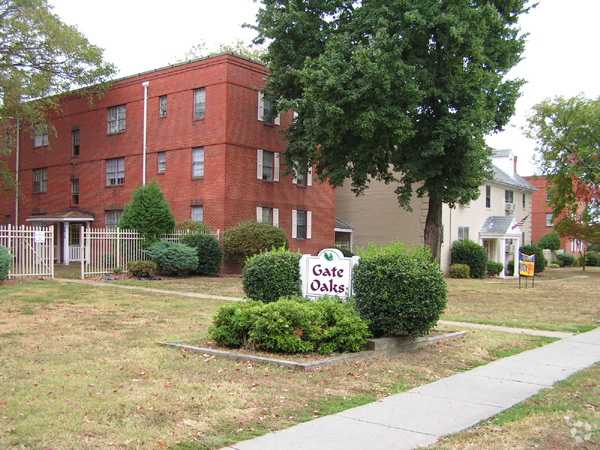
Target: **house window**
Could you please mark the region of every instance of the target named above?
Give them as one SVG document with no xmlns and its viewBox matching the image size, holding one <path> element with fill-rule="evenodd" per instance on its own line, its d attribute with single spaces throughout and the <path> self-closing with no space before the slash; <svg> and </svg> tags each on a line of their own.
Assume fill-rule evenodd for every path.
<svg viewBox="0 0 600 450">
<path fill-rule="evenodd" d="M 258 120 L 262 121 L 269 124 L 280 125 L 280 115 L 273 116 L 274 113 L 270 99 L 266 98 L 263 93 L 259 91 L 258 94 Z"/>
<path fill-rule="evenodd" d="M 513 191 L 505 190 L 505 202 L 508 203 L 514 203 L 514 193 Z"/>
<path fill-rule="evenodd" d="M 491 186 L 486 186 L 486 208 L 491 208 Z"/>
<path fill-rule="evenodd" d="M 49 142 L 48 131 L 48 124 L 44 123 L 39 123 L 34 126 L 34 147 L 38 147 L 47 146 Z"/>
<path fill-rule="evenodd" d="M 258 150 L 257 153 L 257 178 L 261 180 L 268 181 L 279 181 L 279 154 L 273 152 Z"/>
<path fill-rule="evenodd" d="M 523 194 L 522 197 L 522 208 L 525 209 L 526 207 L 526 194 Z"/>
<path fill-rule="evenodd" d="M 256 211 L 257 215 L 257 223 L 264 223 L 272 225 L 278 227 L 279 225 L 279 209 L 275 208 L 261 207 L 257 207 Z"/>
<path fill-rule="evenodd" d="M 297 239 L 311 239 L 312 219 L 312 214 L 310 211 L 294 210 L 292 212 L 292 238 Z"/>
<path fill-rule="evenodd" d="M 7 225 L 11 225 L 11 215 L 9 214 L 8 213 L 5 217 L 6 226 Z"/>
<path fill-rule="evenodd" d="M 158 155 L 158 172 L 161 173 L 165 173 L 166 171 L 166 152 L 159 152 Z"/>
<path fill-rule="evenodd" d="M 546 213 L 546 226 L 548 227 L 552 227 L 553 225 L 553 213 Z"/>
<path fill-rule="evenodd" d="M 458 241 L 464 241 L 469 239 L 469 227 L 458 227 Z"/>
<path fill-rule="evenodd" d="M 79 156 L 80 152 L 80 130 L 78 129 L 76 130 L 72 130 L 72 156 Z"/>
<path fill-rule="evenodd" d="M 105 222 L 106 228 L 114 228 L 118 227 L 120 219 L 123 213 L 123 210 L 106 210 L 105 213 Z"/>
<path fill-rule="evenodd" d="M 160 117 L 164 117 L 167 116 L 167 97 L 166 95 L 159 97 L 159 115 Z"/>
<path fill-rule="evenodd" d="M 205 88 L 201 88 L 194 91 L 194 106 L 193 119 L 201 119 L 205 117 Z"/>
<path fill-rule="evenodd" d="M 195 222 L 203 222 L 204 220 L 204 215 L 203 206 L 192 206 L 191 209 L 191 220 Z"/>
<path fill-rule="evenodd" d="M 34 169 L 33 172 L 34 190 L 33 188 L 34 193 L 47 192 L 47 168 L 42 168 L 40 169 Z"/>
<path fill-rule="evenodd" d="M 204 177 L 204 147 L 194 148 L 192 152 L 192 177 L 195 178 Z"/>
<path fill-rule="evenodd" d="M 107 160 L 107 185 L 109 186 L 124 185 L 125 169 L 125 158 L 116 158 Z"/>
<path fill-rule="evenodd" d="M 309 169 L 304 172 L 300 173 L 298 173 L 293 179 L 293 183 L 299 186 L 312 186 L 312 171 L 313 170 Z"/>
<path fill-rule="evenodd" d="M 79 203 L 79 179 L 72 179 L 71 182 L 71 204 L 74 205 L 78 205 Z"/>
<path fill-rule="evenodd" d="M 546 202 L 550 202 L 553 197 L 553 194 L 551 193 L 546 192 Z"/>
<path fill-rule="evenodd" d="M 111 134 L 120 132 L 125 131 L 126 127 L 126 105 L 121 105 L 109 108 L 108 109 L 108 133 Z"/>
</svg>

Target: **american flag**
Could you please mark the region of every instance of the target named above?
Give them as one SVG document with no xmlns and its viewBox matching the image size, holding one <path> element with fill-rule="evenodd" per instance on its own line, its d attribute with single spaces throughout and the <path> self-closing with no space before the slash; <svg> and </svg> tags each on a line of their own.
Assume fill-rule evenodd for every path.
<svg viewBox="0 0 600 450">
<path fill-rule="evenodd" d="M 514 230 L 515 228 L 523 226 L 525 222 L 528 217 L 528 215 L 522 219 L 518 221 L 517 222 L 515 225 L 513 225 L 511 229 Z"/>
</svg>

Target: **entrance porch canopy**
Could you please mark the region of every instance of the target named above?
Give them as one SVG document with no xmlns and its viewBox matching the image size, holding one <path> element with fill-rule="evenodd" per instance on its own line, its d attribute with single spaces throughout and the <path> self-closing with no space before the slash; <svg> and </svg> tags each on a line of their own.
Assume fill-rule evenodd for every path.
<svg viewBox="0 0 600 450">
<path fill-rule="evenodd" d="M 511 253 L 515 264 L 514 277 L 519 277 L 518 264 L 518 254 L 523 236 L 522 230 L 517 224 L 517 220 L 512 216 L 489 216 L 479 233 L 480 245 L 485 241 L 492 241 L 496 243 L 490 251 L 490 260 L 502 263 L 506 268 L 507 257 L 507 249 L 509 256 Z M 512 250 L 508 250 L 507 243 L 508 238 L 513 241 Z M 505 275 L 503 271 L 500 275 L 503 279 Z"/>
<path fill-rule="evenodd" d="M 89 228 L 92 222 L 94 222 L 95 218 L 94 214 L 90 212 L 78 209 L 72 209 L 62 213 L 38 215 L 26 218 L 26 221 L 30 222 L 62 224 L 62 233 L 63 237 L 62 248 L 62 263 L 68 265 L 71 260 L 78 260 L 71 257 L 69 237 L 70 235 L 70 227 L 72 223 L 85 223 L 86 228 Z M 58 238 L 60 230 L 57 230 L 55 234 Z M 61 255 L 60 251 L 55 251 L 55 255 Z"/>
</svg>

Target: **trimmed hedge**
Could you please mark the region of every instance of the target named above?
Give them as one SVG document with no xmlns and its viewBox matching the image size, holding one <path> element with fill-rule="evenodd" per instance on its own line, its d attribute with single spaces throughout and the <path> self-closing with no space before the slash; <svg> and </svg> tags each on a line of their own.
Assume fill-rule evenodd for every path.
<svg viewBox="0 0 600 450">
<path fill-rule="evenodd" d="M 487 253 L 483 247 L 470 240 L 466 240 L 462 241 L 454 241 L 451 251 L 451 264 L 467 264 L 470 268 L 470 276 L 473 278 L 484 279 L 487 275 L 487 271 L 488 257 Z"/>
<path fill-rule="evenodd" d="M 253 256 L 247 259 L 246 263 L 243 269 L 243 278 L 242 283 L 244 291 L 249 298 L 266 302 L 273 302 L 284 296 L 297 296 L 301 295 L 301 284 L 299 263 L 301 256 L 299 253 L 292 253 L 282 248 L 271 252 Z"/>
<path fill-rule="evenodd" d="M 548 249 L 554 251 L 558 251 L 561 247 L 561 241 L 559 235 L 554 230 L 541 237 L 537 245 L 544 249 Z"/>
<path fill-rule="evenodd" d="M 353 285 L 357 309 L 363 319 L 369 324 L 369 328 L 376 338 L 391 333 L 404 332 L 413 337 L 425 336 L 437 322 L 446 305 L 447 299 L 446 281 L 437 263 L 431 263 L 431 255 L 427 247 L 421 246 L 408 247 L 400 240 L 379 248 L 375 244 L 359 250 L 360 260 L 353 270 Z"/>
<path fill-rule="evenodd" d="M 487 267 L 488 276 L 496 276 L 500 274 L 504 269 L 504 268 L 503 264 L 499 262 L 489 261 Z"/>
<path fill-rule="evenodd" d="M 136 277 L 140 277 L 151 278 L 155 275 L 158 268 L 157 264 L 155 262 L 143 260 L 129 261 L 127 265 L 128 272 L 132 275 Z"/>
<path fill-rule="evenodd" d="M 161 240 L 147 247 L 146 253 L 152 261 L 156 263 L 160 272 L 167 274 L 185 275 L 195 271 L 198 266 L 198 259 L 196 250 L 184 244 Z"/>
<path fill-rule="evenodd" d="M 560 267 L 570 267 L 574 265 L 576 260 L 575 256 L 571 254 L 557 254 L 556 257 L 559 263 Z"/>
<path fill-rule="evenodd" d="M 221 269 L 221 262 L 223 258 L 223 250 L 216 237 L 211 234 L 188 234 L 181 239 L 181 243 L 195 249 L 197 253 L 198 263 L 195 272 L 201 275 L 209 275 L 219 273 Z"/>
<path fill-rule="evenodd" d="M 535 254 L 535 261 L 534 272 L 539 273 L 543 272 L 548 262 L 544 256 L 543 250 L 540 246 L 536 245 L 524 245 L 526 246 L 521 246 L 519 251 L 524 254 L 530 256 Z"/>
<path fill-rule="evenodd" d="M 330 354 L 334 352 L 355 352 L 364 350 L 368 333 L 367 327 L 351 304 L 332 297 L 324 297 L 313 302 L 302 298 L 283 298 L 275 302 L 265 304 L 257 301 L 237 302 L 219 308 L 209 331 L 210 338 L 221 344 L 232 347 L 250 346 L 266 351 L 292 353 L 304 353 L 316 351 L 322 354 Z"/>
<path fill-rule="evenodd" d="M 468 265 L 464 264 L 453 264 L 450 266 L 449 273 L 449 277 L 451 278 L 466 279 L 470 277 L 470 269 Z"/>
<path fill-rule="evenodd" d="M 8 277 L 8 273 L 10 269 L 13 257 L 9 252 L 8 248 L 4 246 L 0 245 L 0 280 L 6 280 Z"/>
<path fill-rule="evenodd" d="M 226 256 L 235 260 L 242 264 L 247 258 L 265 251 L 282 248 L 289 249 L 289 244 L 287 236 L 283 230 L 277 227 L 267 224 L 247 221 L 225 231 L 223 238 L 223 245 Z"/>
</svg>

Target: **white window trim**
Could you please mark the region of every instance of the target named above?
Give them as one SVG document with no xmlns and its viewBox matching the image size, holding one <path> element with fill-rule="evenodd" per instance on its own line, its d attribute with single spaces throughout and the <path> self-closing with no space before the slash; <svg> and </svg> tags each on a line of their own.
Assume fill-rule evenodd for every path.
<svg viewBox="0 0 600 450">
<path fill-rule="evenodd" d="M 308 168 L 307 172 L 306 173 L 306 186 L 312 186 L 312 168 Z M 294 173 L 293 178 L 292 180 L 293 184 L 298 184 L 298 175 L 295 170 Z"/>
<path fill-rule="evenodd" d="M 312 211 L 306 211 L 306 238 L 307 240 L 312 238 Z M 298 210 L 292 210 L 292 238 L 297 240 Z"/>
<path fill-rule="evenodd" d="M 274 166 L 273 175 L 273 180 L 271 181 L 279 182 L 280 176 L 280 157 L 279 153 L 275 152 L 269 152 L 274 154 L 273 162 Z M 264 150 L 257 149 L 257 179 L 263 181 L 267 181 L 263 179 L 263 156 Z"/>
<path fill-rule="evenodd" d="M 279 227 L 279 209 L 277 208 L 272 208 L 272 225 L 276 227 Z M 256 210 L 256 215 L 257 223 L 262 223 L 262 216 L 263 208 L 261 207 L 257 207 Z"/>
<path fill-rule="evenodd" d="M 258 120 L 263 122 L 265 121 L 264 114 L 264 94 L 260 91 L 258 91 Z M 280 125 L 280 115 L 278 115 L 274 117 L 273 122 L 274 125 Z"/>
<path fill-rule="evenodd" d="M 192 221 L 199 222 L 204 222 L 204 205 L 195 205 L 190 207 L 190 218 Z M 194 210 L 199 211 L 197 210 L 202 211 L 202 220 L 200 221 L 194 220 Z"/>
</svg>

